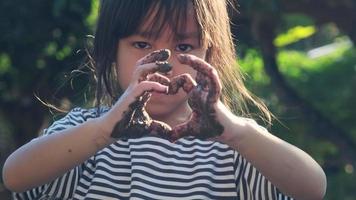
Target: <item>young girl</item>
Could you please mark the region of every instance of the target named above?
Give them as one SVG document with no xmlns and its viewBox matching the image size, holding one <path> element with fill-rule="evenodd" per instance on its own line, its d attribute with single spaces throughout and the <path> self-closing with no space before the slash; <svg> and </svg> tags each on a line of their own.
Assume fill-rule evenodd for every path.
<svg viewBox="0 0 356 200">
<path fill-rule="evenodd" d="M 326 189 L 326 177 L 320 166 L 306 153 L 294 146 L 274 136 L 250 119 L 242 117 L 244 100 L 252 102 L 268 115 L 268 111 L 250 96 L 235 70 L 235 54 L 231 36 L 227 11 L 227 2 L 222 0 L 101 0 L 100 13 L 95 39 L 93 56 L 97 78 L 97 108 L 88 109 L 76 108 L 45 130 L 43 136 L 33 140 L 16 151 L 7 159 L 3 171 L 3 178 L 7 187 L 14 192 L 14 199 L 217 199 L 322 199 Z M 172 66 L 171 71 L 162 72 L 160 61 L 166 61 Z M 229 109 L 238 109 L 237 115 L 233 114 Z M 181 88 L 177 93 L 172 90 Z"/>
</svg>

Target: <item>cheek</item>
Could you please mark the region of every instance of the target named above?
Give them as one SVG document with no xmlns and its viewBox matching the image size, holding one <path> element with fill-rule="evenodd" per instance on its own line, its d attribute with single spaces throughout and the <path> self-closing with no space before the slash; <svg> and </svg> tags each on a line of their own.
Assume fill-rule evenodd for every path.
<svg viewBox="0 0 356 200">
<path fill-rule="evenodd" d="M 119 81 L 119 85 L 121 88 L 122 89 L 126 89 L 128 86 L 130 84 L 135 65 L 135 60 L 130 58 L 130 56 L 123 54 L 121 54 L 117 56 L 116 64 L 117 70 L 116 68 L 118 80 Z"/>
<path fill-rule="evenodd" d="M 121 89 L 125 90 L 128 86 L 130 81 L 131 75 L 129 77 L 129 74 L 131 74 L 130 61 L 131 58 L 129 56 L 131 55 L 124 49 L 127 49 L 127 43 L 126 41 L 121 39 L 118 43 L 116 57 L 116 73 L 118 81 L 118 83 Z"/>
</svg>

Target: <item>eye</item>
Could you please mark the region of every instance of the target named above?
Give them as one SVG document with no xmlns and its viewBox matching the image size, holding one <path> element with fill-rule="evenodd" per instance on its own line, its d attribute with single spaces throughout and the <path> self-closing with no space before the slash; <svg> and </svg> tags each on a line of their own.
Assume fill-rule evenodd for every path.
<svg viewBox="0 0 356 200">
<path fill-rule="evenodd" d="M 179 44 L 178 46 L 177 44 L 176 50 L 182 52 L 187 52 L 192 50 L 193 48 L 193 46 L 189 44 Z"/>
<path fill-rule="evenodd" d="M 149 43 L 145 42 L 138 41 L 140 42 L 134 42 L 133 45 L 135 48 L 142 49 L 147 49 L 151 48 L 151 45 Z"/>
</svg>

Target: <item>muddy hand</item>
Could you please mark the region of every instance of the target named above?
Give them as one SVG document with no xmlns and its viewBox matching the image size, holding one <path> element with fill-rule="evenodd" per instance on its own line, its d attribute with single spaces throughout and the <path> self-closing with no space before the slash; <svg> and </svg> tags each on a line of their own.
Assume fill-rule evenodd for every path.
<svg viewBox="0 0 356 200">
<path fill-rule="evenodd" d="M 188 121 L 177 126 L 173 128 L 171 132 L 171 136 L 170 140 L 175 141 L 180 138 L 187 136 L 194 136 L 201 139 L 205 139 L 218 136 L 222 134 L 224 129 L 222 125 L 217 121 L 215 112 L 214 105 L 219 99 L 221 91 L 221 84 L 218 77 L 217 71 L 213 67 L 203 60 L 194 56 L 185 54 L 178 57 L 179 61 L 183 64 L 188 65 L 195 69 L 197 72 L 196 79 L 196 83 L 193 81 L 189 81 L 193 83 L 187 85 L 194 85 L 193 89 L 192 87 L 185 91 L 189 93 L 189 98 L 188 103 L 192 110 L 192 113 Z"/>
<path fill-rule="evenodd" d="M 169 79 L 155 72 L 166 73 L 168 72 L 173 68 L 165 61 L 169 58 L 170 54 L 169 50 L 159 50 L 151 53 L 139 60 L 136 64 L 137 68 L 134 73 L 132 87 L 134 91 L 136 91 L 136 97 L 131 104 L 129 104 L 128 108 L 123 114 L 122 118 L 115 126 L 111 136 L 115 138 L 127 139 L 130 138 L 139 138 L 146 135 L 155 135 L 159 137 L 169 139 L 169 134 L 171 130 L 171 127 L 163 122 L 153 120 L 146 111 L 145 107 L 153 91 L 157 92 L 166 93 L 168 92 L 168 87 L 164 91 L 156 89 L 155 84 L 159 84 L 167 86 L 169 85 Z M 151 87 L 148 85 L 154 85 Z"/>
</svg>

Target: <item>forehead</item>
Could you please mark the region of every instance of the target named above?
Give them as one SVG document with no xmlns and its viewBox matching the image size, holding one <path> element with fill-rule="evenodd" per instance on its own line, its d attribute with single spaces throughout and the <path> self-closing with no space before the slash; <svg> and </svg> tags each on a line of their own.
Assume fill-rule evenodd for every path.
<svg viewBox="0 0 356 200">
<path fill-rule="evenodd" d="M 185 5 L 184 3 L 177 8 L 175 7 L 171 7 L 160 4 L 156 4 L 151 6 L 146 15 L 141 22 L 136 32 L 146 37 L 157 39 L 162 36 L 163 33 L 169 33 L 170 37 L 177 40 L 184 39 L 187 37 L 195 37 L 201 39 L 201 32 L 198 26 L 196 19 L 195 14 L 192 3 L 189 0 Z"/>
</svg>

